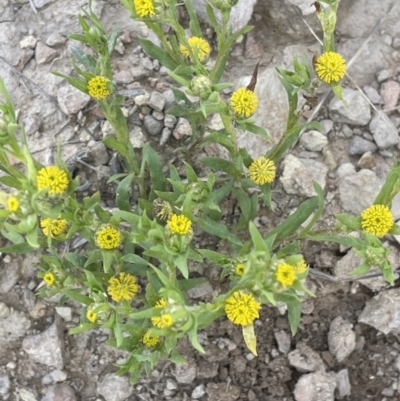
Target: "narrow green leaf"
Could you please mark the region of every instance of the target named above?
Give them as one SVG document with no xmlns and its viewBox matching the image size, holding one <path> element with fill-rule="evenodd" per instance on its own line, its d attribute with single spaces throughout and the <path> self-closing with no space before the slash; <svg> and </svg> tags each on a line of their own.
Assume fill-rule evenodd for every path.
<svg viewBox="0 0 400 401">
<path fill-rule="evenodd" d="M 84 323 L 82 324 L 69 330 L 69 333 L 70 335 L 79 334 L 86 331 L 91 330 L 99 326 L 96 325 L 98 324 L 92 323 Z"/>
<path fill-rule="evenodd" d="M 293 336 L 296 334 L 298 326 L 300 322 L 301 316 L 301 306 L 299 302 L 292 302 L 287 304 L 288 310 L 288 318 L 291 330 Z"/>
<path fill-rule="evenodd" d="M 176 60 L 171 57 L 167 51 L 157 46 L 149 40 L 141 37 L 139 37 L 140 44 L 145 52 L 152 57 L 159 60 L 161 64 L 170 70 L 174 70 L 179 65 Z"/>
<path fill-rule="evenodd" d="M 152 148 L 149 143 L 146 143 L 143 148 L 143 156 L 149 168 L 151 178 L 152 188 L 155 191 L 166 191 L 166 182 L 165 175 L 163 172 L 163 165 L 159 156 Z"/>
<path fill-rule="evenodd" d="M 240 176 L 241 172 L 237 170 L 237 166 L 233 162 L 223 159 L 216 157 L 205 157 L 200 160 L 204 165 L 210 168 L 215 171 L 222 171 L 230 175 L 235 178 Z"/>
<path fill-rule="evenodd" d="M 241 240 L 236 236 L 230 232 L 226 225 L 216 222 L 204 215 L 198 223 L 199 227 L 206 232 L 217 236 L 223 239 L 227 239 L 231 242 L 236 245 L 242 246 L 243 244 Z"/>
<path fill-rule="evenodd" d="M 68 296 L 68 297 L 85 305 L 89 305 L 93 303 L 94 303 L 93 299 L 87 296 L 83 295 L 80 291 L 81 290 L 69 289 L 61 289 L 61 292 Z"/>
<path fill-rule="evenodd" d="M 125 177 L 119 184 L 116 191 L 116 202 L 119 209 L 122 210 L 129 212 L 132 208 L 130 204 L 129 195 L 129 191 L 132 187 L 132 182 L 135 178 L 135 174 L 133 173 Z"/>
</svg>

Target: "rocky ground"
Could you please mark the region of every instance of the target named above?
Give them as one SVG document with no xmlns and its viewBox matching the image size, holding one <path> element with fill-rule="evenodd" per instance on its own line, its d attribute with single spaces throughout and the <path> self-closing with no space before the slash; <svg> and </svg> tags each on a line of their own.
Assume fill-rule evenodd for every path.
<svg viewBox="0 0 400 401">
<path fill-rule="evenodd" d="M 400 289 L 387 287 L 381 278 L 358 281 L 344 281 L 359 262 L 357 254 L 342 247 L 310 242 L 305 245 L 306 259 L 313 268 L 336 277 L 337 281 L 311 276 L 308 285 L 318 296 L 302 304 L 303 317 L 297 335 L 292 339 L 284 309 L 265 308 L 256 324 L 259 356 L 255 357 L 244 347 L 240 330 L 221 318 L 199 336 L 207 354 L 199 355 L 183 340 L 179 347 L 189 362 L 185 367 L 162 362 L 149 378 L 143 377 L 137 385 L 130 387 L 128 377 L 115 377 L 113 363 L 124 360 L 125 354 L 106 345 L 107 333 L 101 330 L 74 336 L 67 336 L 67 330 L 79 322 L 81 307 L 72 301 L 59 307 L 57 299 L 41 299 L 34 294 L 39 285 L 37 258 L 2 254 L 0 264 L 0 399 L 16 401 L 138 401 L 169 400 L 232 401 L 236 400 L 323 401 L 338 399 L 355 401 L 400 399 Z M 256 223 L 262 230 L 267 230 L 296 208 L 301 201 L 313 195 L 312 180 L 318 181 L 326 193 L 326 209 L 322 220 L 328 225 L 334 214 L 343 211 L 358 213 L 373 201 L 395 156 L 399 155 L 399 137 L 400 115 L 396 109 L 400 90 L 400 4 L 387 0 L 341 0 L 337 31 L 338 49 L 349 61 L 355 56 L 344 83 L 348 109 L 321 88 L 320 99 L 327 98 L 313 118 L 322 122 L 323 132 L 305 132 L 298 143 L 282 161 L 274 190 L 275 214 L 262 207 Z M 71 72 L 69 47 L 78 45 L 65 35 L 79 30 L 76 17 L 86 0 L 0 0 L 0 70 L 27 130 L 32 150 L 40 161 L 49 163 L 54 156 L 57 143 L 61 141 L 63 158 L 85 183 L 80 189 L 84 194 L 100 190 L 107 205 L 112 206 L 114 188 L 106 184 L 108 177 L 118 171 L 116 160 L 100 141 L 113 132 L 95 103 L 69 86 L 49 71 Z M 257 62 L 261 60 L 257 90 L 260 96 L 260 107 L 255 117 L 258 123 L 270 131 L 272 140 L 276 141 L 284 128 L 287 110 L 286 95 L 275 73 L 275 66 L 290 66 L 292 55 L 310 54 L 307 49 L 320 50 L 306 23 L 320 36 L 317 19 L 308 0 L 241 0 L 235 22 L 237 27 L 248 17 L 256 29 L 233 46 L 225 80 L 244 83 Z M 93 5 L 108 29 L 119 25 L 121 32 L 113 58 L 116 84 L 127 97 L 122 110 L 128 116 L 132 144 L 140 149 L 147 140 L 159 150 L 166 162 L 174 159 L 173 150 L 185 144 L 191 129 L 185 119 L 178 119 L 165 113 L 173 101 L 170 81 L 163 67 L 143 53 L 136 39 L 138 35 L 154 38 L 142 23 L 132 21 L 117 0 L 96 0 Z M 220 292 L 219 270 L 197 265 L 196 270 L 209 278 L 210 283 L 188 294 L 194 300 L 205 299 Z M 256 158 L 271 146 L 259 137 L 244 132 L 238 140 Z M 395 269 L 400 265 L 398 238 L 387 236 Z M 400 198 L 396 198 L 391 211 L 400 220 Z M 236 219 L 238 210 L 235 204 L 225 210 L 231 219 Z M 207 155 L 220 154 L 217 146 L 205 149 Z M 208 124 L 217 130 L 221 122 L 214 118 Z M 205 25 L 207 38 L 212 41 L 212 31 Z M 203 0 L 194 0 L 200 10 Z"/>
</svg>

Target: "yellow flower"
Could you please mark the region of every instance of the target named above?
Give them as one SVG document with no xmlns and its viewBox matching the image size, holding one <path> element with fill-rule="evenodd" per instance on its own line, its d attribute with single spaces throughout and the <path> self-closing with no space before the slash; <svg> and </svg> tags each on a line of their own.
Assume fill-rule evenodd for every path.
<svg viewBox="0 0 400 401">
<path fill-rule="evenodd" d="M 99 229 L 96 234 L 96 241 L 98 246 L 102 249 L 106 249 L 108 250 L 117 248 L 121 245 L 122 237 L 120 231 L 116 228 L 110 225 L 106 225 Z"/>
<path fill-rule="evenodd" d="M 68 186 L 69 180 L 66 171 L 62 170 L 57 166 L 48 166 L 39 170 L 37 177 L 37 185 L 39 190 L 47 188 L 50 195 L 55 194 L 60 194 L 64 192 Z"/>
<path fill-rule="evenodd" d="M 129 301 L 134 298 L 137 293 L 139 289 L 136 279 L 133 275 L 126 273 L 120 273 L 118 277 L 114 277 L 110 278 L 109 283 L 107 290 L 108 293 L 114 301 L 118 302 L 122 299 Z"/>
<path fill-rule="evenodd" d="M 172 316 L 169 314 L 162 314 L 159 316 L 155 316 L 151 317 L 151 320 L 154 326 L 161 328 L 170 327 L 173 323 Z M 168 303 L 166 299 L 162 298 L 155 304 L 156 309 L 157 308 L 163 309 L 168 306 Z"/>
<path fill-rule="evenodd" d="M 392 214 L 390 210 L 387 206 L 383 205 L 373 205 L 365 209 L 361 214 L 362 219 L 361 224 L 362 228 L 368 233 L 381 237 L 387 234 L 392 227 L 394 223 L 394 219 Z"/>
<path fill-rule="evenodd" d="M 13 196 L 9 198 L 7 202 L 7 207 L 10 212 L 15 212 L 19 209 L 20 203 L 18 198 L 14 196 Z"/>
<path fill-rule="evenodd" d="M 244 88 L 240 88 L 234 92 L 231 97 L 230 102 L 231 106 L 238 117 L 243 118 L 247 118 L 251 116 L 256 110 L 258 106 L 258 96 L 252 91 L 248 89 Z"/>
<path fill-rule="evenodd" d="M 248 167 L 250 179 L 259 185 L 264 185 L 262 184 L 270 183 L 274 180 L 276 173 L 276 167 L 273 161 L 262 156 L 253 161 L 253 163 Z"/>
<path fill-rule="evenodd" d="M 107 86 L 108 79 L 106 77 L 102 76 L 95 76 L 88 81 L 87 89 L 90 96 L 96 99 L 104 99 L 110 95 L 110 92 Z"/>
<path fill-rule="evenodd" d="M 246 326 L 252 323 L 255 319 L 259 317 L 259 313 L 258 312 L 261 307 L 261 303 L 257 302 L 253 295 L 240 291 L 236 291 L 226 300 L 225 305 L 225 311 L 229 320 L 230 320 L 235 324 Z"/>
<path fill-rule="evenodd" d="M 245 272 L 245 268 L 244 264 L 241 263 L 236 265 L 235 271 L 238 276 L 242 276 Z"/>
<path fill-rule="evenodd" d="M 50 235 L 53 238 L 61 234 L 66 230 L 68 222 L 64 219 L 58 217 L 55 219 L 48 218 L 40 220 L 40 225 L 42 229 L 42 231 L 46 236 Z"/>
<path fill-rule="evenodd" d="M 190 47 L 193 53 L 197 53 L 198 60 L 201 62 L 206 60 L 209 55 L 211 51 L 211 49 L 209 43 L 204 39 L 203 38 L 194 36 L 188 39 L 188 44 Z M 193 59 L 192 58 L 188 49 L 185 45 L 181 44 L 180 47 L 180 51 L 182 55 L 191 59 Z"/>
<path fill-rule="evenodd" d="M 297 274 L 302 274 L 306 271 L 308 267 L 306 263 L 303 259 L 295 265 L 295 270 Z"/>
<path fill-rule="evenodd" d="M 150 336 L 149 334 L 149 330 L 147 330 L 142 339 L 142 342 L 148 347 L 152 347 L 156 346 L 159 342 L 159 337 L 157 336 Z"/>
<path fill-rule="evenodd" d="M 98 314 L 89 309 L 88 308 L 86 316 L 89 321 L 93 323 L 96 323 L 98 315 Z"/>
<path fill-rule="evenodd" d="M 319 78 L 326 83 L 337 82 L 344 77 L 346 70 L 346 62 L 344 58 L 340 54 L 335 52 L 331 51 L 324 53 L 316 59 L 315 68 L 316 72 Z"/>
<path fill-rule="evenodd" d="M 154 5 L 152 0 L 134 0 L 134 4 L 136 12 L 141 18 L 146 17 L 149 15 L 153 15 L 155 14 L 155 10 Z"/>
<path fill-rule="evenodd" d="M 188 234 L 192 232 L 191 226 L 192 222 L 186 216 L 182 215 L 180 215 L 172 214 L 171 218 L 169 219 L 167 223 L 170 230 L 172 234 L 184 235 Z"/>
<path fill-rule="evenodd" d="M 45 282 L 47 286 L 51 286 L 55 283 L 56 279 L 54 274 L 51 272 L 47 272 L 43 277 L 43 279 Z"/>
<path fill-rule="evenodd" d="M 291 265 L 287 264 L 278 264 L 276 272 L 276 278 L 279 283 L 284 287 L 286 287 L 290 286 L 295 282 L 296 278 L 296 272 L 295 268 Z"/>
<path fill-rule="evenodd" d="M 159 198 L 158 198 L 154 200 L 153 205 L 153 209 L 157 219 L 161 221 L 167 221 L 172 216 L 173 212 L 172 208 L 169 202 L 163 200 Z"/>
</svg>

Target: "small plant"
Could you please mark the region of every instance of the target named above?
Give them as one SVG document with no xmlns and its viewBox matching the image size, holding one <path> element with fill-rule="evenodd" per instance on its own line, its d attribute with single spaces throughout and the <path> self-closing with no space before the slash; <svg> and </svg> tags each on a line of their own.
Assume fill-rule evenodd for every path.
<svg viewBox="0 0 400 401">
<path fill-rule="evenodd" d="M 234 34 L 228 24 L 231 9 L 238 0 L 209 0 L 207 12 L 217 38 L 216 61 L 210 66 L 211 46 L 204 37 L 191 0 L 184 2 L 189 18 L 190 38 L 178 20 L 176 0 L 120 0 L 135 18 L 142 20 L 159 38 L 162 48 L 144 38 L 140 39 L 143 49 L 168 69 L 170 75 L 183 89 L 173 88 L 177 103 L 167 113 L 188 118 L 193 130 L 190 147 L 180 150 L 185 152 L 186 181 L 182 180 L 175 166 L 169 165 L 169 178 L 165 178 L 160 157 L 147 142 L 139 155 L 130 144 L 128 125 L 120 107 L 124 97 L 116 92 L 110 58 L 118 36 L 118 29 L 108 34 L 90 7 L 78 18 L 83 32 L 69 35 L 91 49 L 90 53 L 72 46 L 74 76 L 62 76 L 72 85 L 97 100 L 117 135 L 104 139 L 105 146 L 118 152 L 124 161 L 125 172 L 112 177 L 109 182 L 117 181 L 116 208 L 111 212 L 103 208 L 100 193 L 81 199 L 74 193 L 79 184 L 59 157 L 54 166 L 44 166 L 34 160 L 28 148 L 23 125 L 18 122 L 12 102 L 1 80 L 0 161 L 1 183 L 9 189 L 0 192 L 0 212 L 1 234 L 11 242 L 2 252 L 28 253 L 41 250 L 41 274 L 46 286 L 39 291 L 44 297 L 62 293 L 61 304 L 70 298 L 84 304 L 81 322 L 70 334 L 101 327 L 110 330 L 108 344 L 129 351 L 129 358 L 119 366 L 118 375 L 130 371 L 132 384 L 137 381 L 143 368 L 148 375 L 160 358 L 167 358 L 176 363 L 183 363 L 185 359 L 175 351 L 178 340 L 186 335 L 198 352 L 204 352 L 196 333 L 224 315 L 234 324 L 241 326 L 246 345 L 255 355 L 257 345 L 253 324 L 265 304 L 287 303 L 291 331 L 295 334 L 301 317 L 300 302 L 306 296 L 314 296 L 304 284 L 310 269 L 301 251 L 301 240 L 331 241 L 351 247 L 363 258 L 363 264 L 352 273 L 363 274 L 375 266 L 379 267 L 387 281 L 393 285 L 393 270 L 388 259 L 389 250 L 382 245 L 380 238 L 388 233 L 400 235 L 400 227 L 395 224 L 390 209 L 393 198 L 400 190 L 400 169 L 395 162 L 375 202 L 359 216 L 338 213 L 336 226 L 325 230 L 312 229 L 324 210 L 324 194 L 318 184 L 314 184 L 316 195 L 300 204 L 296 211 L 267 233 L 261 233 L 254 224 L 260 202 L 271 206 L 271 189 L 277 174 L 276 167 L 281 157 L 297 140 L 303 129 L 319 129 L 319 123 L 300 123 L 305 106 L 298 108 L 298 93 L 305 93 L 311 99 L 319 85 L 327 83 L 338 97 L 343 98 L 340 80 L 345 76 L 346 64 L 342 56 L 335 52 L 334 31 L 339 0 L 320 0 L 315 3 L 324 33 L 323 50 L 309 65 L 306 55 L 300 60 L 294 59 L 294 71 L 276 69 L 288 96 L 289 110 L 286 129 L 278 143 L 254 160 L 236 141 L 238 130 L 247 130 L 268 139 L 268 133 L 251 119 L 258 106 L 258 98 L 254 90 L 257 83 L 257 67 L 249 86 L 237 89 L 228 100 L 221 92 L 233 85 L 220 82 L 233 42 L 253 28 L 246 26 Z M 205 282 L 205 277 L 191 277 L 190 267 L 193 262 L 222 267 L 222 276 L 230 279 L 229 290 L 216 296 L 209 302 L 192 303 L 185 292 Z M 192 166 L 192 152 L 211 143 L 218 143 L 229 152 L 230 160 L 213 157 L 202 158 L 201 162 L 212 170 L 206 181 L 199 178 Z M 227 254 L 200 248 L 194 239 L 197 229 L 228 243 L 230 248 Z M 240 218 L 234 226 L 225 225 L 220 207 L 228 195 L 236 198 L 240 207 Z M 76 236 L 87 239 L 87 247 L 82 252 L 59 252 L 60 244 Z M 220 115 L 225 128 L 205 135 L 207 117 L 216 113 Z M 213 8 L 221 10 L 222 24 L 218 25 Z M 10 156 L 22 163 L 18 169 L 10 162 Z M 349 234 L 353 231 L 361 232 L 360 239 Z M 132 191 L 136 193 L 137 203 L 130 200 Z M 171 27 L 167 36 L 161 24 Z M 248 193 L 250 188 L 258 188 L 259 192 Z M 187 94 L 199 98 L 194 103 Z"/>
</svg>

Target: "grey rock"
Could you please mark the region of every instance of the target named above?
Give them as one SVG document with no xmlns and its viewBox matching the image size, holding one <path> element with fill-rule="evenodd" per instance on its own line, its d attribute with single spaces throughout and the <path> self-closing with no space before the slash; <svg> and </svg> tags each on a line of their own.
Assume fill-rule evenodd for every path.
<svg viewBox="0 0 400 401">
<path fill-rule="evenodd" d="M 19 279 L 20 270 L 20 266 L 13 264 L 15 263 L 5 263 L 0 275 L 0 294 L 6 294 L 15 286 Z"/>
<path fill-rule="evenodd" d="M 202 397 L 206 394 L 206 390 L 204 384 L 202 384 L 197 386 L 196 386 L 193 391 L 191 395 L 191 398 L 196 399 L 198 399 Z"/>
<path fill-rule="evenodd" d="M 116 376 L 111 373 L 104 376 L 102 381 L 98 384 L 97 388 L 97 392 L 104 397 L 106 401 L 122 401 L 129 397 L 132 393 L 133 389 L 129 382 L 129 379 L 126 377 Z"/>
<path fill-rule="evenodd" d="M 24 388 L 22 388 L 19 390 L 19 394 L 22 400 L 23 401 L 37 401 L 35 394 L 28 390 Z"/>
<path fill-rule="evenodd" d="M 80 91 L 74 87 L 70 85 L 66 85 L 58 89 L 57 94 L 57 99 L 61 109 L 63 112 L 69 115 L 78 113 L 82 109 L 88 104 L 90 100 L 90 96 Z"/>
<path fill-rule="evenodd" d="M 316 10 L 314 5 L 307 0 L 288 0 L 289 2 L 290 3 L 300 8 L 301 12 L 303 16 L 307 16 L 307 15 L 315 13 Z"/>
<path fill-rule="evenodd" d="M 70 386 L 66 384 L 58 384 L 50 387 L 45 395 L 41 400 L 42 401 L 77 401 L 77 400 L 74 389 Z"/>
<path fill-rule="evenodd" d="M 308 346 L 303 343 L 299 343 L 296 350 L 290 352 L 288 355 L 289 364 L 294 367 L 297 371 L 302 373 L 306 372 L 325 371 L 326 367 L 322 359 L 317 352 Z"/>
<path fill-rule="evenodd" d="M 62 382 L 66 380 L 67 378 L 67 374 L 63 371 L 58 369 L 51 372 L 50 375 L 53 381 L 57 383 L 58 382 Z"/>
<path fill-rule="evenodd" d="M 99 141 L 95 141 L 90 148 L 90 153 L 92 157 L 93 162 L 93 166 L 97 166 L 104 165 L 108 164 L 108 163 L 110 159 L 110 155 L 108 154 L 106 146 L 101 142 Z"/>
<path fill-rule="evenodd" d="M 102 125 L 101 130 L 103 138 L 104 139 L 110 136 L 115 136 L 115 130 L 108 120 L 105 120 L 103 124 Z"/>
<path fill-rule="evenodd" d="M 207 383 L 206 392 L 208 396 L 208 401 L 234 401 L 238 399 L 241 393 L 241 387 L 230 384 L 228 387 L 226 383 L 214 383 L 211 382 Z"/>
<path fill-rule="evenodd" d="M 213 289 L 210 283 L 206 282 L 187 291 L 187 295 L 192 299 L 202 298 L 208 296 L 212 295 Z"/>
<path fill-rule="evenodd" d="M 370 130 L 373 135 L 375 142 L 380 149 L 386 149 L 399 143 L 399 138 L 398 131 L 396 127 L 390 119 L 384 113 L 380 113 L 375 115 L 371 121 L 369 125 Z"/>
<path fill-rule="evenodd" d="M 333 122 L 332 120 L 324 119 L 325 120 L 321 120 L 320 122 L 322 126 L 322 130 L 325 135 L 326 135 L 332 130 L 333 126 Z"/>
<path fill-rule="evenodd" d="M 331 375 L 327 373 L 323 372 L 314 372 L 316 373 L 311 373 L 301 376 L 299 380 L 296 384 L 294 391 L 295 401 L 334 401 L 334 393 L 336 386 L 336 379 Z"/>
<path fill-rule="evenodd" d="M 380 83 L 387 80 L 388 79 L 392 77 L 393 77 L 394 73 L 395 72 L 391 69 L 384 69 L 380 71 L 379 72 L 377 75 L 377 81 Z"/>
<path fill-rule="evenodd" d="M 237 355 L 233 360 L 233 364 L 232 362 L 233 368 L 234 370 L 239 373 L 243 373 L 246 369 L 247 365 L 247 360 L 241 355 Z"/>
<path fill-rule="evenodd" d="M 364 309 L 360 315 L 358 321 L 373 327 L 384 334 L 394 333 L 395 335 L 400 333 L 400 289 L 396 288 L 378 294 L 368 301 Z"/>
<path fill-rule="evenodd" d="M 30 321 L 23 312 L 12 311 L 9 315 L 3 318 L 0 318 L 0 346 L 4 347 L 9 343 L 15 341 L 24 336 L 25 332 L 32 326 Z"/>
<path fill-rule="evenodd" d="M 386 397 L 393 397 L 394 395 L 394 389 L 390 387 L 387 387 L 382 390 L 381 394 Z"/>
<path fill-rule="evenodd" d="M 35 113 L 30 113 L 27 117 L 24 122 L 24 126 L 26 134 L 29 136 L 34 134 L 39 130 L 41 123 L 41 119 L 39 114 Z"/>
<path fill-rule="evenodd" d="M 284 354 L 286 354 L 290 351 L 291 343 L 291 338 L 290 334 L 283 330 L 280 330 L 273 333 L 277 342 L 279 351 Z"/>
<path fill-rule="evenodd" d="M 315 130 L 311 130 L 303 133 L 300 138 L 300 142 L 302 146 L 306 149 L 310 151 L 320 151 L 328 144 L 328 140 L 326 136 L 320 132 Z"/>
<path fill-rule="evenodd" d="M 344 137 L 349 138 L 353 136 L 353 131 L 348 125 L 344 124 L 342 128 L 342 132 Z"/>
<path fill-rule="evenodd" d="M 239 30 L 246 25 L 252 16 L 253 10 L 257 0 L 239 0 L 238 4 L 232 8 L 230 16 L 229 24 L 232 28 L 234 32 Z M 205 0 L 197 0 L 193 2 L 198 15 L 201 20 L 206 23 L 209 23 L 209 18 L 206 11 L 206 7 L 209 3 Z M 218 22 L 221 24 L 222 18 L 220 10 L 214 9 L 215 14 Z"/>
<path fill-rule="evenodd" d="M 56 0 L 33 0 L 33 3 L 36 8 L 39 9 L 55 1 Z"/>
<path fill-rule="evenodd" d="M 46 44 L 51 47 L 55 47 L 63 45 L 66 42 L 67 38 L 59 33 L 57 32 L 55 32 L 51 34 L 46 41 Z"/>
<path fill-rule="evenodd" d="M 349 163 L 343 163 L 337 170 L 337 174 L 338 178 L 342 178 L 356 174 L 356 170 L 353 164 Z"/>
<path fill-rule="evenodd" d="M 8 376 L 9 375 L 3 374 L 1 375 L 0 376 L 0 395 L 5 395 L 9 393 L 11 386 L 10 380 Z"/>
<path fill-rule="evenodd" d="M 45 64 L 51 62 L 58 54 L 58 52 L 50 47 L 39 41 L 36 46 L 35 53 L 35 57 L 37 64 Z"/>
<path fill-rule="evenodd" d="M 292 155 L 288 155 L 283 162 L 284 168 L 283 174 L 280 178 L 286 192 L 289 194 L 311 197 L 315 195 L 315 192 L 313 186 L 313 181 L 316 181 L 324 190 L 326 183 L 326 175 L 328 171 L 327 167 L 321 163 L 314 160 L 299 159 Z"/>
<path fill-rule="evenodd" d="M 372 103 L 374 104 L 378 104 L 380 103 L 382 99 L 377 90 L 370 86 L 364 86 L 363 89 L 364 92 Z"/>
<path fill-rule="evenodd" d="M 7 318 L 10 314 L 10 308 L 4 303 L 0 302 L 0 319 L 2 319 Z"/>
<path fill-rule="evenodd" d="M 151 114 L 155 119 L 160 121 L 163 120 L 164 120 L 164 113 L 156 110 L 154 110 Z"/>
<path fill-rule="evenodd" d="M 54 323 L 42 333 L 35 335 L 28 336 L 23 340 L 22 347 L 32 360 L 39 363 L 59 369 L 63 369 L 64 365 L 64 356 L 65 352 L 64 345 L 64 335 L 62 322 L 60 318 L 56 315 Z"/>
<path fill-rule="evenodd" d="M 328 336 L 328 342 L 330 353 L 335 356 L 335 357 L 338 362 L 342 362 L 348 356 L 353 352 L 356 346 L 356 334 L 352 329 L 353 325 L 345 320 L 340 316 L 338 316 L 331 322 L 329 331 Z"/>
<path fill-rule="evenodd" d="M 170 137 L 172 133 L 172 130 L 170 128 L 164 127 L 161 134 L 160 141 L 161 142 L 159 142 L 161 146 L 165 145 Z"/>
<path fill-rule="evenodd" d="M 64 321 L 68 322 L 72 320 L 72 309 L 69 307 L 57 307 L 55 308 L 57 313 Z"/>
<path fill-rule="evenodd" d="M 153 109 L 160 112 L 163 111 L 165 104 L 166 100 L 161 92 L 153 91 L 148 102 L 148 105 Z"/>
<path fill-rule="evenodd" d="M 367 152 L 372 152 L 376 151 L 377 147 L 374 143 L 367 140 L 363 138 L 358 136 L 354 136 L 351 141 L 349 145 L 348 152 L 351 155 L 361 155 Z"/>
<path fill-rule="evenodd" d="M 370 152 L 367 152 L 363 154 L 357 163 L 357 167 L 361 168 L 362 169 L 373 169 L 377 164 L 377 160 L 374 155 Z"/>
<path fill-rule="evenodd" d="M 348 103 L 348 107 L 345 106 L 341 100 L 336 97 L 331 100 L 329 107 L 331 117 L 335 120 L 339 122 L 347 123 L 353 125 L 366 125 L 370 121 L 371 117 L 370 107 L 368 102 L 358 90 L 354 90 L 349 88 L 344 88 L 343 93 L 344 97 Z"/>
<path fill-rule="evenodd" d="M 150 98 L 150 94 L 148 93 L 144 93 L 146 94 L 136 96 L 134 99 L 136 105 L 141 107 L 147 104 Z"/>
<path fill-rule="evenodd" d="M 348 369 L 343 369 L 336 373 L 336 380 L 337 388 L 336 386 L 337 395 L 337 399 L 342 399 L 347 396 L 351 396 L 351 385 L 350 383 Z"/>
<path fill-rule="evenodd" d="M 32 35 L 28 35 L 21 40 L 19 44 L 21 49 L 35 49 L 38 39 Z"/>
<path fill-rule="evenodd" d="M 164 125 L 162 121 L 157 121 L 154 117 L 150 115 L 146 115 L 144 118 L 143 123 L 146 130 L 150 135 L 156 135 L 160 134 L 162 130 Z"/>
<path fill-rule="evenodd" d="M 141 148 L 144 146 L 145 138 L 145 137 L 140 127 L 136 126 L 130 131 L 129 135 L 129 139 L 134 149 L 135 148 Z"/>
<path fill-rule="evenodd" d="M 400 84 L 397 82 L 393 80 L 388 80 L 390 81 L 385 82 L 381 85 L 380 94 L 384 103 L 384 108 L 387 109 L 391 109 L 395 107 L 397 103 L 400 92 Z"/>
<path fill-rule="evenodd" d="M 188 362 L 188 364 L 179 364 L 175 365 L 175 369 L 173 372 L 173 374 L 178 383 L 188 384 L 192 383 L 195 379 L 197 374 L 197 365 L 193 362 Z"/>
<path fill-rule="evenodd" d="M 191 136 L 192 134 L 192 129 L 190 123 L 187 119 L 180 117 L 172 134 L 173 135 L 175 139 L 179 140 L 187 136 Z"/>
<path fill-rule="evenodd" d="M 165 127 L 173 129 L 175 126 L 177 122 L 177 117 L 173 115 L 167 114 L 164 119 L 164 123 Z"/>
</svg>

